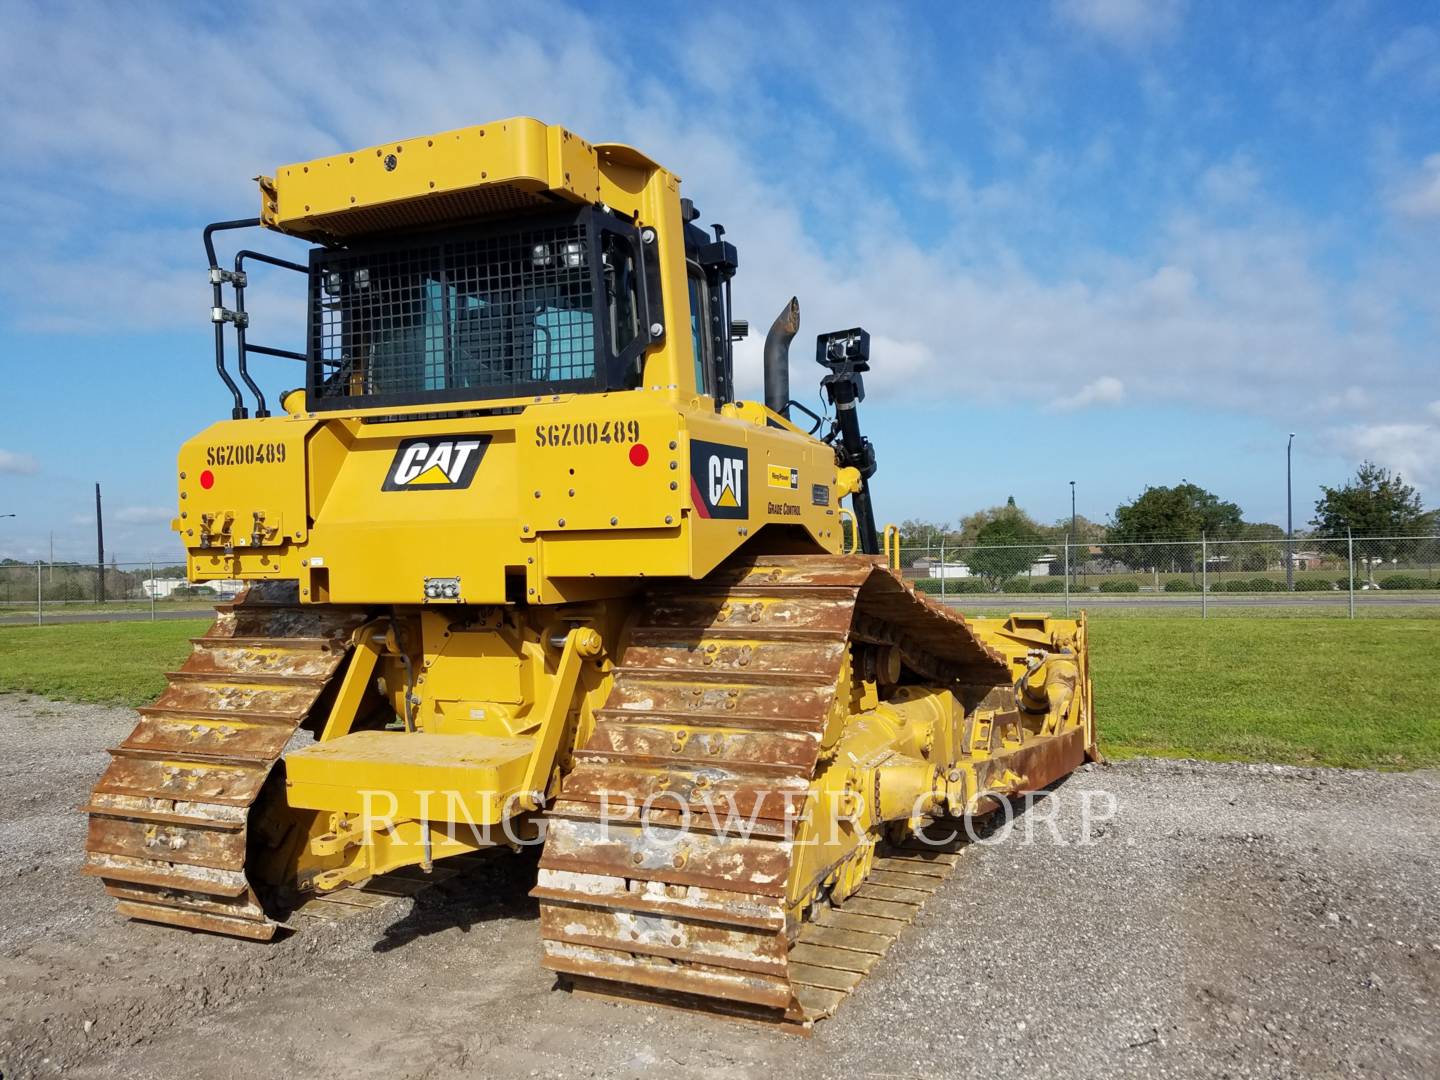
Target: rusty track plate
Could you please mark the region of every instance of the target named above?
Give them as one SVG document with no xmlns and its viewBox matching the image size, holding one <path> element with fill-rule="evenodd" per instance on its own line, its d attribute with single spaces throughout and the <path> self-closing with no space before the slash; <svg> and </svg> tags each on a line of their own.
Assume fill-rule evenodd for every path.
<svg viewBox="0 0 1440 1080">
<path fill-rule="evenodd" d="M 289 738 L 306 718 L 348 654 L 350 632 L 365 618 L 361 612 L 299 606 L 295 582 L 255 583 L 232 604 L 220 606 L 210 631 L 192 642 L 192 652 L 153 706 L 142 709 L 135 729 L 113 753 L 111 763 L 93 790 L 83 873 L 102 877 L 121 914 L 138 919 L 261 940 L 272 938 L 277 924 L 268 918 L 245 875 L 248 812 Z"/>
<path fill-rule="evenodd" d="M 832 918 L 805 925 L 790 949 L 776 931 L 786 923 L 783 901 L 793 861 L 784 825 L 799 815 L 813 779 L 821 739 L 854 634 L 897 645 L 915 670 L 957 672 L 1009 682 L 1008 666 L 955 613 L 923 600 L 876 561 L 867 558 L 787 556 L 726 565 L 705 581 L 662 587 L 649 594 L 617 666 L 612 690 L 551 814 L 537 888 L 546 966 L 589 987 L 607 979 L 632 997 L 639 987 L 668 1003 L 705 1001 L 726 1015 L 759 1007 L 773 1020 L 802 1025 L 833 1010 L 949 871 L 951 864 L 928 856 L 909 867 L 902 852 L 889 854 L 875 893 L 855 898 Z M 704 816 L 690 812 L 708 800 L 771 829 L 744 838 L 707 834 Z M 647 830 L 616 808 L 647 803 L 660 809 Z"/>
</svg>

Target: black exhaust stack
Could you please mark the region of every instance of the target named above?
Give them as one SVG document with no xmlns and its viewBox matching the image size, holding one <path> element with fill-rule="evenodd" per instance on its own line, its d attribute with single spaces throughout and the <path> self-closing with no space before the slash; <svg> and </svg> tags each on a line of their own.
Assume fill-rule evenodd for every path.
<svg viewBox="0 0 1440 1080">
<path fill-rule="evenodd" d="M 769 329 L 764 345 L 764 379 L 765 405 L 772 411 L 789 419 L 789 347 L 799 328 L 799 307 L 797 298 L 793 296 Z"/>
</svg>

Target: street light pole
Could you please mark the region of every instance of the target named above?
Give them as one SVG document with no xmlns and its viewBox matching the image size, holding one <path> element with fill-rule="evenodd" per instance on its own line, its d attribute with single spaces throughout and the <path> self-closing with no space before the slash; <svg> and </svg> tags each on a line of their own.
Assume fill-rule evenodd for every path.
<svg viewBox="0 0 1440 1080">
<path fill-rule="evenodd" d="M 1286 576 L 1287 590 L 1293 592 L 1294 586 L 1293 517 L 1292 484 L 1292 474 L 1291 465 L 1293 441 L 1296 433 L 1291 432 L 1287 441 L 1286 464 L 1287 515 Z"/>
<path fill-rule="evenodd" d="M 1069 483 L 1071 490 L 1072 511 L 1071 520 L 1070 543 L 1075 543 L 1077 539 L 1076 530 L 1076 482 L 1072 479 Z M 1071 572 L 1078 574 L 1078 559 L 1072 562 L 1072 568 Z"/>
</svg>

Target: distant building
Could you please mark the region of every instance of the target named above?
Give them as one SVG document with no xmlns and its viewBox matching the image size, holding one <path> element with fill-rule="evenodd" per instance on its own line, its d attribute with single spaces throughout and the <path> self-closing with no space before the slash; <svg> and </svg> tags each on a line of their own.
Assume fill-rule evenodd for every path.
<svg viewBox="0 0 1440 1080">
<path fill-rule="evenodd" d="M 168 598 L 176 589 L 188 586 L 189 582 L 181 578 L 168 578 L 158 579 L 153 578 L 142 580 L 140 584 L 144 596 L 148 599 L 159 599 Z"/>
<path fill-rule="evenodd" d="M 945 563 L 936 561 L 929 564 L 929 577 L 937 579 L 958 579 L 969 578 L 973 576 L 969 567 L 963 563 Z"/>
<path fill-rule="evenodd" d="M 967 564 L 959 562 L 949 563 L 930 561 L 927 568 L 929 577 L 933 579 L 959 579 L 972 578 L 974 574 Z M 1056 555 L 1051 554 L 1038 557 L 1028 570 L 1029 576 L 1038 577 L 1063 573 L 1059 560 Z"/>
<path fill-rule="evenodd" d="M 178 589 L 182 595 L 189 591 L 194 591 L 202 595 L 212 595 L 221 599 L 233 599 L 245 586 L 245 582 L 231 579 L 210 581 L 196 586 L 184 578 L 151 578 L 142 580 L 140 584 L 143 596 L 147 599 L 167 599 L 175 595 Z"/>
</svg>

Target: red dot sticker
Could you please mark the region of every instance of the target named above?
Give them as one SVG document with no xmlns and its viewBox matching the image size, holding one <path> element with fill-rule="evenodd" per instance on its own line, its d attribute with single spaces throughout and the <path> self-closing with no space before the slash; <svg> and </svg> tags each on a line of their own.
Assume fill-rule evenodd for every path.
<svg viewBox="0 0 1440 1080">
<path fill-rule="evenodd" d="M 207 468 L 200 474 L 199 481 L 202 488 L 208 490 L 213 487 L 215 479 L 213 472 Z"/>
<path fill-rule="evenodd" d="M 639 467 L 644 465 L 648 462 L 649 456 L 648 448 L 643 444 L 637 443 L 630 448 L 629 453 L 629 459 L 632 465 Z"/>
</svg>

